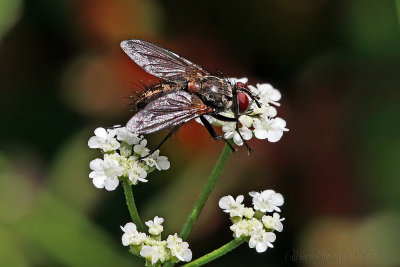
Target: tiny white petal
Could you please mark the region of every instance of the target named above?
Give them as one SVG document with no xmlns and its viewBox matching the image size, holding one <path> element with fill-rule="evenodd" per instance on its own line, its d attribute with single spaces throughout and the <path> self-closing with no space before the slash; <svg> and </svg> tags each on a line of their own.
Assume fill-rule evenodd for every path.
<svg viewBox="0 0 400 267">
<path fill-rule="evenodd" d="M 157 158 L 157 166 L 159 166 L 160 170 L 168 170 L 170 167 L 170 162 L 169 162 L 167 157 L 163 156 L 161 156 Z"/>
<path fill-rule="evenodd" d="M 92 180 L 95 187 L 100 189 L 103 188 L 104 188 L 105 180 L 108 178 L 105 176 L 100 176 L 98 175 L 92 178 L 94 179 Z"/>
<path fill-rule="evenodd" d="M 105 139 L 107 138 L 107 132 L 104 128 L 100 127 L 98 128 L 96 128 L 94 132 L 95 135 L 100 138 Z"/>
<path fill-rule="evenodd" d="M 239 128 L 241 129 L 239 130 L 243 138 L 243 139 L 248 140 L 250 140 L 252 138 L 252 134 L 251 130 L 245 127 L 241 127 L 243 128 Z"/>
<path fill-rule="evenodd" d="M 118 178 L 113 177 L 113 178 L 106 179 L 104 183 L 104 186 L 106 190 L 111 191 L 115 190 L 119 183 L 119 182 Z"/>
<path fill-rule="evenodd" d="M 242 146 L 244 142 L 243 141 L 239 134 L 236 132 L 234 132 L 233 135 L 233 140 L 236 145 L 241 146 Z"/>
<path fill-rule="evenodd" d="M 104 160 L 98 158 L 93 160 L 92 160 L 89 165 L 90 169 L 94 171 L 97 171 L 101 169 L 101 164 L 103 161 Z"/>
<path fill-rule="evenodd" d="M 256 128 L 254 131 L 255 137 L 262 140 L 265 139 L 267 139 L 269 136 L 268 131 L 264 129 L 262 129 Z"/>
<path fill-rule="evenodd" d="M 99 148 L 100 146 L 100 142 L 99 144 L 98 138 L 97 136 L 93 136 L 89 139 L 88 144 L 89 148 Z"/>
</svg>

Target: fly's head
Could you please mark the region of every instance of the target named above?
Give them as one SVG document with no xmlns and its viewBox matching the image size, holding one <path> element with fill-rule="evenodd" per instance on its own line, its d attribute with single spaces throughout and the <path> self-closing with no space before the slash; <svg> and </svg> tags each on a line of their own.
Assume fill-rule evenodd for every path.
<svg viewBox="0 0 400 267">
<path fill-rule="evenodd" d="M 248 88 L 245 84 L 241 82 L 237 82 L 234 89 L 237 93 L 237 102 L 239 107 L 238 109 L 240 114 L 245 114 L 249 109 L 251 102 L 251 98 L 249 95 L 250 92 Z"/>
<path fill-rule="evenodd" d="M 249 109 L 253 101 L 254 101 L 259 108 L 261 108 L 261 105 L 259 101 L 259 97 L 251 92 L 247 85 L 241 82 L 238 82 L 234 85 L 233 89 L 237 98 L 237 110 L 239 114 L 246 114 L 251 112 Z"/>
</svg>

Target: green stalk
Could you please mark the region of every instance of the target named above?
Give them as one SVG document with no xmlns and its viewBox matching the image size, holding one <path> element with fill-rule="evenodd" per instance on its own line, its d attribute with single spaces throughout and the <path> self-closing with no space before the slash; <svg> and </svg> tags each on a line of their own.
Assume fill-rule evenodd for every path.
<svg viewBox="0 0 400 267">
<path fill-rule="evenodd" d="M 397 17 L 399 24 L 399 28 L 400 26 L 400 0 L 395 0 L 396 4 L 395 2 L 396 6 L 397 12 Z"/>
<path fill-rule="evenodd" d="M 131 183 L 130 185 L 128 178 L 124 177 L 123 182 L 124 193 L 125 195 L 126 201 L 130 215 L 137 228 L 140 232 L 144 232 L 145 230 L 140 219 L 135 203 L 133 195 Z"/>
<path fill-rule="evenodd" d="M 242 239 L 234 239 L 225 245 L 197 259 L 182 266 L 183 267 L 188 267 L 201 266 L 222 256 L 234 249 L 246 241 Z"/>
<path fill-rule="evenodd" d="M 222 171 L 223 167 L 226 162 L 228 157 L 231 150 L 228 144 L 226 144 L 214 168 L 197 201 L 194 205 L 192 210 L 183 227 L 179 236 L 183 239 L 187 239 L 187 238 L 206 202 L 220 175 Z"/>
</svg>

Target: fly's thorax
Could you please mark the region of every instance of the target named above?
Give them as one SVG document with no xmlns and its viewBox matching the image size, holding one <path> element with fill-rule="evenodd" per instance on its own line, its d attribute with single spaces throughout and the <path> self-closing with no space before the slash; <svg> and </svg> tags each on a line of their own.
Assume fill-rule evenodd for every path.
<svg viewBox="0 0 400 267">
<path fill-rule="evenodd" d="M 224 111 L 230 109 L 232 105 L 232 101 L 233 95 L 232 91 L 233 89 L 230 83 L 224 79 L 214 76 L 204 76 L 200 81 L 200 88 L 198 94 L 202 100 L 206 104 L 214 108 L 219 111 Z"/>
</svg>

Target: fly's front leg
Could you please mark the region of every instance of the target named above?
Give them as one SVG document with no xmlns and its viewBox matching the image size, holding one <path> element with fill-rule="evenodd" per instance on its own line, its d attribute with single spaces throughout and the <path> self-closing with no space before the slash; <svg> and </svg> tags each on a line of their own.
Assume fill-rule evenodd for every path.
<svg viewBox="0 0 400 267">
<path fill-rule="evenodd" d="M 239 88 L 241 89 L 236 89 L 238 90 L 246 92 L 253 101 L 255 101 L 255 102 L 259 109 L 260 107 L 261 109 L 261 105 L 258 100 L 260 98 L 257 96 L 253 95 L 251 91 L 247 89 L 243 88 Z"/>
<path fill-rule="evenodd" d="M 250 155 L 252 151 L 252 149 L 248 144 L 241 134 L 239 130 L 239 121 L 237 121 L 235 129 L 236 131 L 239 135 L 246 147 L 248 151 L 249 156 Z"/>
<path fill-rule="evenodd" d="M 235 129 L 235 130 L 239 135 L 246 147 L 248 151 L 248 154 L 250 154 L 252 150 L 252 149 L 248 144 L 241 134 L 239 130 L 239 116 L 240 116 L 238 99 L 237 94 L 237 90 L 239 90 L 235 87 L 234 86 L 233 93 L 233 109 L 236 122 Z"/>
<path fill-rule="evenodd" d="M 209 122 L 202 114 L 200 117 L 200 119 L 201 121 L 210 134 L 213 139 L 216 140 L 224 140 L 225 142 L 230 148 L 232 152 L 235 152 L 236 150 L 229 141 L 224 138 L 224 136 L 218 136 L 217 134 L 210 123 Z"/>
</svg>

